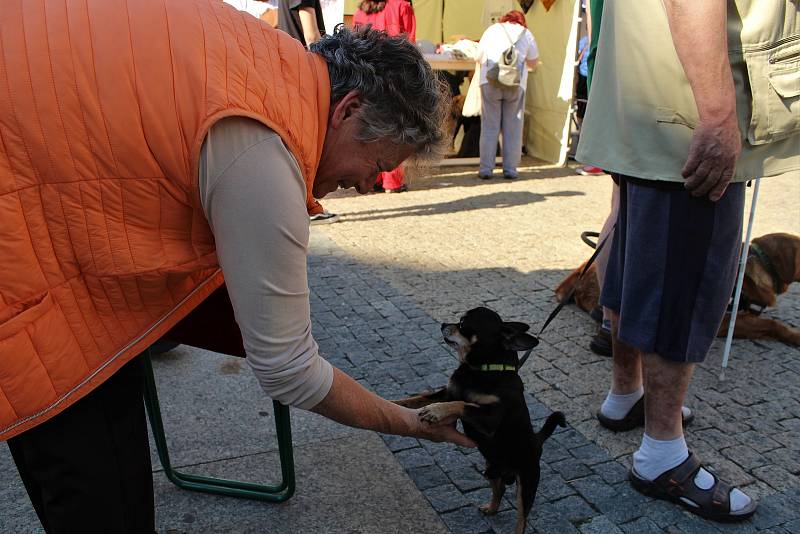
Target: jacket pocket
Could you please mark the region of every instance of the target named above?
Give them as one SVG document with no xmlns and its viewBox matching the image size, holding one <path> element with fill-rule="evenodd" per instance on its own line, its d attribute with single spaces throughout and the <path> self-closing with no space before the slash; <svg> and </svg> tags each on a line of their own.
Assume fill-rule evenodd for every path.
<svg viewBox="0 0 800 534">
<path fill-rule="evenodd" d="M 800 132 L 800 34 L 771 44 L 743 51 L 752 93 L 752 111 L 748 131 L 748 141 L 753 145 L 759 145 L 781 140 Z"/>
</svg>

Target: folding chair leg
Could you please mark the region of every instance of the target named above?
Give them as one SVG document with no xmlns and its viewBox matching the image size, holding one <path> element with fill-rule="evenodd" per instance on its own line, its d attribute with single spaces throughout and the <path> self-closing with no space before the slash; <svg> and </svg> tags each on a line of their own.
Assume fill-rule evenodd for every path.
<svg viewBox="0 0 800 534">
<path fill-rule="evenodd" d="M 167 446 L 149 350 L 142 355 L 145 369 L 145 390 L 144 397 L 146 409 L 151 425 L 159 459 L 169 480 L 182 489 L 269 502 L 283 502 L 293 495 L 295 488 L 295 480 L 289 408 L 273 400 L 282 478 L 281 483 L 277 485 L 264 485 L 182 473 L 172 468 Z"/>
</svg>

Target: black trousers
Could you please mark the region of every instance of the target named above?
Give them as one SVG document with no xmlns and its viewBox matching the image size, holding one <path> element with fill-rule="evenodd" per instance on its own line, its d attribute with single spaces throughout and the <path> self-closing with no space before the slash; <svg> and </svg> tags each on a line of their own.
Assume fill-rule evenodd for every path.
<svg viewBox="0 0 800 534">
<path fill-rule="evenodd" d="M 8 441 L 13 458 L 25 487 L 46 533 L 154 533 L 154 505 L 151 462 L 143 402 L 143 370 L 140 358 L 134 358 L 98 388 L 60 414 Z"/>
</svg>

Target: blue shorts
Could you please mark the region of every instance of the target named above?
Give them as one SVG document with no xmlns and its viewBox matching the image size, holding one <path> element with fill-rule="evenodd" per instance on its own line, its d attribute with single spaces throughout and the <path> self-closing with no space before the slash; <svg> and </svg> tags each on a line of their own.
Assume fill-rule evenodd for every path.
<svg viewBox="0 0 800 534">
<path fill-rule="evenodd" d="M 619 176 L 620 204 L 617 224 L 614 230 L 608 264 L 601 296 L 601 304 L 619 313 L 618 339 L 645 352 L 656 353 L 669 360 L 679 362 L 702 362 L 715 338 L 733 290 L 740 250 L 744 201 L 744 183 L 731 184 L 722 198 L 716 202 L 691 196 L 680 184 L 663 184 Z"/>
</svg>

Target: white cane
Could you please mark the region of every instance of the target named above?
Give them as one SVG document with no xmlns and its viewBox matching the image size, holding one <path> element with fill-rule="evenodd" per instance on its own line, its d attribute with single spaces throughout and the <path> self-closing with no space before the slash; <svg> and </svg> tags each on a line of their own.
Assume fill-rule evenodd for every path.
<svg viewBox="0 0 800 534">
<path fill-rule="evenodd" d="M 737 280 L 727 334 L 723 355 L 722 368 L 720 375 L 720 380 L 725 380 L 725 373 L 728 363 L 741 293 L 750 243 L 755 211 L 758 195 L 760 183 L 760 178 L 756 178 L 751 204 L 750 216 L 746 233 L 745 241 L 742 247 Z"/>
</svg>

